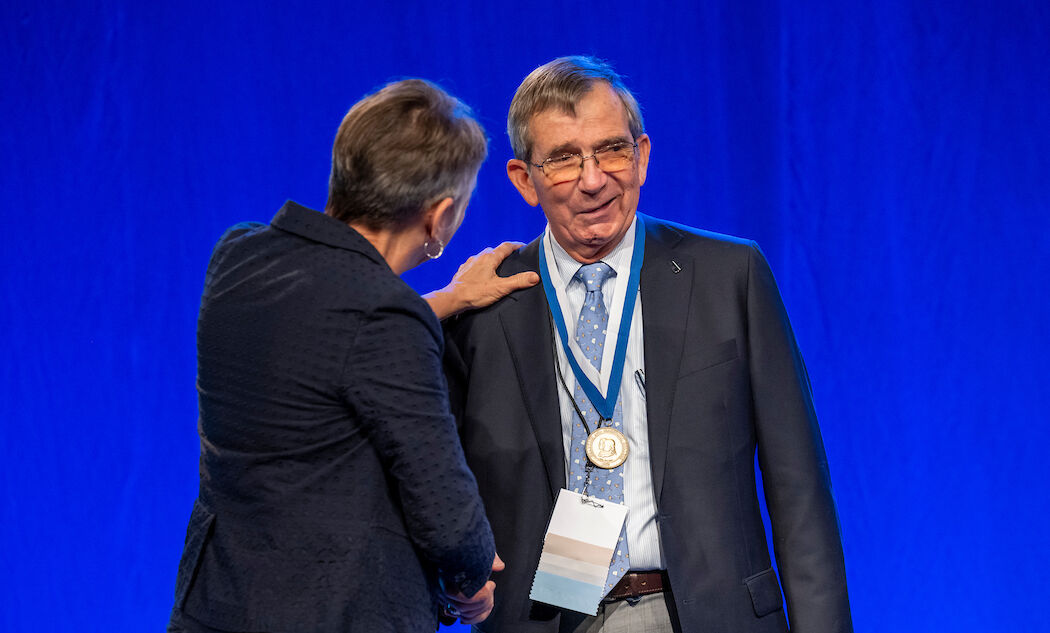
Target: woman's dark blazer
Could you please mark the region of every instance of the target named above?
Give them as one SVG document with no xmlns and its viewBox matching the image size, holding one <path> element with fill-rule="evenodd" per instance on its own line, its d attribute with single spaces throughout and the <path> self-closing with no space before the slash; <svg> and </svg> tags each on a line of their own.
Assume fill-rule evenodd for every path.
<svg viewBox="0 0 1050 633">
<path fill-rule="evenodd" d="M 472 594 L 487 581 L 495 549 L 473 475 L 467 468 L 449 409 L 441 364 L 443 345 L 438 321 L 425 302 L 393 272 L 371 244 L 344 223 L 288 201 L 269 224 L 240 224 L 228 230 L 216 247 L 207 272 L 198 325 L 198 380 L 201 448 L 199 497 L 194 504 L 178 574 L 171 628 L 187 627 L 191 619 L 212 627 L 241 631 L 434 631 L 437 627 L 438 575 L 450 590 Z"/>
</svg>

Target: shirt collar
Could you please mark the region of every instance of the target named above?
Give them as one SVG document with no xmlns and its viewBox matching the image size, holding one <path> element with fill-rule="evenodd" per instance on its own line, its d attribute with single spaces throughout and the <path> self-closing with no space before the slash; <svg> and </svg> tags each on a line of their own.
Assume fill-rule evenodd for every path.
<svg viewBox="0 0 1050 633">
<path fill-rule="evenodd" d="M 545 232 L 544 238 L 548 246 L 548 253 L 553 255 L 554 261 L 563 287 L 567 289 L 574 279 L 575 274 L 582 264 L 569 255 L 553 236 L 548 222 Z M 636 215 L 628 230 L 613 250 L 601 259 L 619 276 L 624 271 L 629 270 L 634 246 L 634 238 L 638 220 Z"/>
</svg>

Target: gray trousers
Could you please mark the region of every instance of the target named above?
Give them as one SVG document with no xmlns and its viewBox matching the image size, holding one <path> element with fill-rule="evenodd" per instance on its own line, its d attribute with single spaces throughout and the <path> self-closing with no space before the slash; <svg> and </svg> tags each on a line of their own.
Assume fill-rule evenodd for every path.
<svg viewBox="0 0 1050 633">
<path fill-rule="evenodd" d="M 671 593 L 658 593 L 644 596 L 634 602 L 623 600 L 600 605 L 596 616 L 586 616 L 579 613 L 577 618 L 563 612 L 559 633 L 680 633 L 681 629 L 675 611 Z"/>
<path fill-rule="evenodd" d="M 569 611 L 563 611 L 560 620 L 559 633 L 682 633 L 671 592 L 644 595 L 633 604 L 626 600 L 600 604 L 596 617 Z M 481 633 L 476 626 L 471 629 L 473 633 Z"/>
</svg>

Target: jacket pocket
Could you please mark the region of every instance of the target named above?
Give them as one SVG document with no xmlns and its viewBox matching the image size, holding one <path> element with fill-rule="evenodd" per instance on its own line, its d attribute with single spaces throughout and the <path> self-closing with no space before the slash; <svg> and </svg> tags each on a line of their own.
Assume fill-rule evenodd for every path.
<svg viewBox="0 0 1050 633">
<path fill-rule="evenodd" d="M 775 570 L 771 568 L 744 579 L 746 585 L 750 594 L 756 616 L 762 617 L 780 610 L 783 606 L 781 590 Z"/>
<path fill-rule="evenodd" d="M 694 353 L 689 354 L 682 359 L 679 374 L 680 378 L 738 358 L 736 338 L 712 345 L 706 346 Z"/>
<path fill-rule="evenodd" d="M 183 553 L 179 565 L 176 582 L 175 595 L 175 604 L 180 610 L 185 606 L 185 602 L 197 573 L 206 542 L 211 536 L 215 515 L 196 499 L 191 515 L 187 531 Z"/>
</svg>

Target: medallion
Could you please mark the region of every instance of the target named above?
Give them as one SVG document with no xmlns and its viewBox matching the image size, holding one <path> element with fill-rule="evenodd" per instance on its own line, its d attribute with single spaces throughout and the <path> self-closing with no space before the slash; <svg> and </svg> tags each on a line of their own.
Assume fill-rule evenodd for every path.
<svg viewBox="0 0 1050 633">
<path fill-rule="evenodd" d="M 589 460 L 596 466 L 603 469 L 613 469 L 624 463 L 629 453 L 628 439 L 619 431 L 610 427 L 600 427 L 588 436 L 586 444 L 586 453 Z"/>
</svg>

